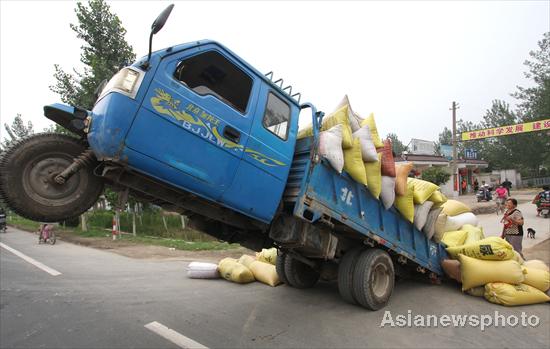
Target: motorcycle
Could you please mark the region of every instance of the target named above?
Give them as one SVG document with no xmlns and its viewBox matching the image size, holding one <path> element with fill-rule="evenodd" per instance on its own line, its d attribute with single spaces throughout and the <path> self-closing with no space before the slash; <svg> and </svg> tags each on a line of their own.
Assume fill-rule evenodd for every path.
<svg viewBox="0 0 550 349">
<path fill-rule="evenodd" d="M 7 229 L 7 225 L 6 214 L 4 212 L 0 212 L 0 232 L 6 233 Z"/>
<path fill-rule="evenodd" d="M 545 218 L 548 218 L 550 215 L 550 201 L 542 201 L 541 200 L 540 205 L 537 210 L 539 211 L 537 212 Z"/>
<path fill-rule="evenodd" d="M 492 200 L 492 196 L 491 189 L 487 187 L 483 187 L 479 189 L 476 194 L 477 202 L 486 201 L 488 202 Z"/>
</svg>

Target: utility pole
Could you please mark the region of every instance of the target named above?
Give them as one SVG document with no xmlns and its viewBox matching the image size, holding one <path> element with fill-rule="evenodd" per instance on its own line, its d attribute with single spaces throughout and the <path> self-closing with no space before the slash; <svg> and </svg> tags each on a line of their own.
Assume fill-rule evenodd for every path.
<svg viewBox="0 0 550 349">
<path fill-rule="evenodd" d="M 453 150 L 452 167 L 453 189 L 453 192 L 455 192 L 455 198 L 460 191 L 460 186 L 459 179 L 457 173 L 457 151 L 456 128 L 456 109 L 459 108 L 457 103 L 453 100 L 451 109 L 452 111 L 452 146 Z"/>
</svg>

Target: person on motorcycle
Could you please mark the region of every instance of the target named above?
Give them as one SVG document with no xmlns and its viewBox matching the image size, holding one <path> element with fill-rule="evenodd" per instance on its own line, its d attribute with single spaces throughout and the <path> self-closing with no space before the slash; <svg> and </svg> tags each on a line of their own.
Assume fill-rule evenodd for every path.
<svg viewBox="0 0 550 349">
<path fill-rule="evenodd" d="M 542 186 L 543 190 L 537 194 L 532 202 L 534 204 L 536 204 L 537 208 L 537 216 L 540 216 L 541 208 L 542 203 L 550 203 L 550 186 L 546 185 Z"/>
</svg>

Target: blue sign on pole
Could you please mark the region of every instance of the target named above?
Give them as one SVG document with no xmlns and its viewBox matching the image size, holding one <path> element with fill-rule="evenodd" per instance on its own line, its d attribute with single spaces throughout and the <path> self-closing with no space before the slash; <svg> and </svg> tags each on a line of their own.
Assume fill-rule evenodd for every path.
<svg viewBox="0 0 550 349">
<path fill-rule="evenodd" d="M 440 151 L 441 155 L 449 160 L 451 160 L 453 155 L 452 146 L 450 145 L 441 144 L 440 147 Z"/>
<path fill-rule="evenodd" d="M 477 150 L 468 148 L 464 150 L 465 155 L 465 159 L 477 159 Z"/>
</svg>

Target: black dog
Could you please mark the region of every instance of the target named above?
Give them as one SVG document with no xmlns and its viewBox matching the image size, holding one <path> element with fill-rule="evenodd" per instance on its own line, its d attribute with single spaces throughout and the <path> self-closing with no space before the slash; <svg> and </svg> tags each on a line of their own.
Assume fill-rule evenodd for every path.
<svg viewBox="0 0 550 349">
<path fill-rule="evenodd" d="M 535 239 L 535 237 L 536 231 L 534 229 L 530 228 L 527 229 L 528 237 L 528 238 L 532 238 Z"/>
</svg>

